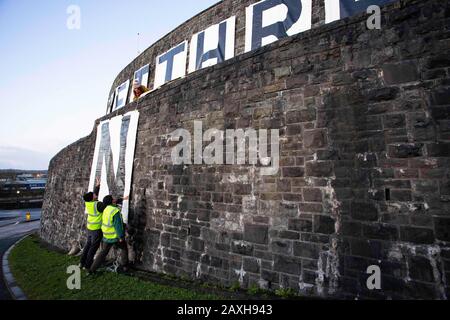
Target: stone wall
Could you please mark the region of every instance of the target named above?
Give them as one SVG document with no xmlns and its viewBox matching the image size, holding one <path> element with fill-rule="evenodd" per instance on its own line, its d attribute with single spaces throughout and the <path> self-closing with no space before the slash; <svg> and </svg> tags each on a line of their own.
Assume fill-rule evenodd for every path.
<svg viewBox="0 0 450 320">
<path fill-rule="evenodd" d="M 243 288 L 255 285 L 269 289 L 292 288 L 301 294 L 347 298 L 413 298 L 446 299 L 449 295 L 450 263 L 450 57 L 450 5 L 448 1 L 403 0 L 383 8 L 383 30 L 367 31 L 365 14 L 320 27 L 235 58 L 219 65 L 201 70 L 169 84 L 110 116 L 138 109 L 140 114 L 133 178 L 129 230 L 129 242 L 134 260 L 140 269 L 167 273 L 229 285 L 239 282 Z M 280 130 L 281 169 L 276 176 L 260 176 L 258 166 L 176 166 L 171 164 L 169 133 L 178 128 L 192 128 L 194 120 L 202 120 L 204 129 L 268 128 Z M 81 195 L 87 189 L 96 133 L 95 129 L 90 136 L 65 149 L 52 160 L 42 218 L 41 237 L 57 246 L 68 249 L 72 240 L 82 240 L 83 214 Z M 225 1 L 211 9 L 214 17 L 205 12 L 199 16 L 199 29 L 241 10 L 250 1 Z M 382 290 L 369 291 L 366 286 L 367 268 L 371 265 L 380 265 L 382 273 Z M 159 54 L 180 40 L 165 41 L 177 35 L 170 35 L 157 45 Z M 128 77 L 142 61 L 128 67 L 120 76 Z M 181 27 L 194 31 L 195 18 Z M 243 31 L 243 17 L 238 17 L 238 33 Z M 314 1 L 316 9 L 322 7 L 322 1 Z M 320 12 L 316 11 L 316 23 L 320 23 Z"/>
</svg>

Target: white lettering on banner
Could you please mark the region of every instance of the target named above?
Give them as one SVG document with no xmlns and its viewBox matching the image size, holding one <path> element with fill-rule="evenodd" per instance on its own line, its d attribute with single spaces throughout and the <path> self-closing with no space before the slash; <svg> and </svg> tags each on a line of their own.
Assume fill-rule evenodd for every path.
<svg viewBox="0 0 450 320">
<path fill-rule="evenodd" d="M 274 42 L 285 37 L 294 35 L 307 30 L 311 29 L 312 9 L 312 0 L 263 0 L 246 8 L 246 29 L 245 52 L 249 52 Z"/>
<path fill-rule="evenodd" d="M 128 90 L 130 82 L 130 80 L 128 80 L 122 84 L 118 87 L 117 88 L 115 92 L 115 101 L 112 112 L 126 105 L 126 102 L 128 94 Z"/>
<path fill-rule="evenodd" d="M 212 26 L 194 35 L 192 38 L 190 46 L 190 54 L 189 71 L 190 73 L 206 67 L 212 66 L 234 57 L 235 43 L 235 25 L 236 17 L 234 16 L 230 18 Z"/>
<path fill-rule="evenodd" d="M 130 86 L 129 101 L 131 103 L 134 99 L 134 95 L 133 91 L 135 83 L 148 87 L 150 65 L 148 64 L 142 67 L 134 73 L 134 76 L 132 85 Z"/>
<path fill-rule="evenodd" d="M 188 45 L 190 48 L 188 69 L 189 73 L 220 63 L 234 57 L 235 47 L 236 17 L 232 16 L 193 35 L 189 46 L 187 40 L 179 44 L 156 58 L 153 89 L 157 89 L 166 83 L 186 75 L 186 63 L 188 52 Z M 245 52 L 252 51 L 286 37 L 294 35 L 312 29 L 312 0 L 263 0 L 246 7 Z M 325 0 L 325 22 L 329 23 L 366 11 L 370 6 L 387 4 L 399 0 Z M 130 85 L 129 80 L 118 87 L 115 91 L 115 98 L 112 108 L 108 107 L 108 112 L 116 110 L 126 105 Z M 141 84 L 148 83 L 150 69 L 147 65 L 139 69 L 136 73 L 146 70 L 145 75 L 140 78 Z M 133 96 L 130 92 L 129 102 L 133 101 Z"/>
<path fill-rule="evenodd" d="M 101 184 L 99 195 L 100 202 L 106 195 L 112 195 L 116 198 L 129 196 L 131 188 L 131 181 L 133 170 L 133 164 L 137 133 L 139 115 L 139 111 L 133 111 L 124 115 L 118 116 L 108 120 L 103 121 L 98 125 L 95 149 L 91 171 L 89 186 L 89 190 L 93 190 L 98 179 Z M 129 200 L 123 202 L 122 210 L 122 214 L 125 224 L 128 220 L 128 208 Z"/>
<path fill-rule="evenodd" d="M 188 43 L 189 42 L 185 41 L 171 49 L 165 53 L 161 55 L 156 58 L 155 79 L 155 83 L 154 87 L 157 88 L 168 82 L 181 77 L 184 77 L 186 73 L 186 67 L 187 51 Z"/>
<path fill-rule="evenodd" d="M 109 99 L 108 100 L 107 109 L 107 113 L 113 112 L 112 111 L 114 106 L 115 98 L 115 91 L 117 90 L 114 90 L 110 95 Z"/>
<path fill-rule="evenodd" d="M 336 0 L 325 0 L 325 23 L 327 24 L 336 21 L 340 19 L 340 2 Z"/>
</svg>

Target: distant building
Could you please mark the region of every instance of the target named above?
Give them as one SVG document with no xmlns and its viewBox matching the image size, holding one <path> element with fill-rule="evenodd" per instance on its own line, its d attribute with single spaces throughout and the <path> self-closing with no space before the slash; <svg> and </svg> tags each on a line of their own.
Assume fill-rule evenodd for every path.
<svg viewBox="0 0 450 320">
<path fill-rule="evenodd" d="M 42 206 L 43 199 L 47 180 L 47 173 L 43 171 L 41 172 L 16 172 L 9 170 L 8 171 L 0 172 L 0 208 L 13 208 L 36 207 Z"/>
</svg>

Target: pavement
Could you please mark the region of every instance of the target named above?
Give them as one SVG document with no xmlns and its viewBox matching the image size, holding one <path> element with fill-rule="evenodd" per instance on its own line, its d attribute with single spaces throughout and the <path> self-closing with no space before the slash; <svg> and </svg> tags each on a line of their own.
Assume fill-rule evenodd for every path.
<svg viewBox="0 0 450 320">
<path fill-rule="evenodd" d="M 26 214 L 28 211 L 31 215 L 31 220 L 39 220 L 41 216 L 41 209 L 38 209 L 34 208 L 33 209 L 29 209 L 7 210 L 0 210 L 0 227 L 1 228 L 5 226 L 16 224 L 19 222 L 23 222 L 26 221 Z M 1 232 L 2 234 L 1 229 L 0 230 L 0 238 L 1 236 Z"/>
<path fill-rule="evenodd" d="M 41 210 L 39 209 L 24 209 L 22 210 L 0 210 L 0 261 L 6 251 L 16 242 L 26 235 L 34 232 L 39 229 L 40 223 L 39 218 L 40 220 Z M 0 300 L 10 300 L 11 297 L 4 283 L 3 272 L 2 268 L 0 268 Z M 31 213 L 32 222 L 25 222 L 25 215 L 27 211 Z"/>
</svg>

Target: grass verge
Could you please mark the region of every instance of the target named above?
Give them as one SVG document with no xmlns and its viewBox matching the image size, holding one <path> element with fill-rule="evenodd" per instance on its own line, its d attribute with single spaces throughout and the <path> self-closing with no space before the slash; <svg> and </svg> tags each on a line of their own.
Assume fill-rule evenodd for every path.
<svg viewBox="0 0 450 320">
<path fill-rule="evenodd" d="M 201 293 L 194 290 L 174 287 L 141 280 L 135 277 L 107 272 L 100 273 L 94 277 L 87 276 L 86 272 L 82 270 L 80 290 L 68 290 L 66 283 L 67 279 L 70 275 L 66 273 L 67 267 L 79 264 L 79 258 L 65 255 L 47 249 L 41 246 L 38 236 L 32 235 L 21 242 L 12 250 L 9 259 L 11 270 L 17 282 L 29 299 L 36 300 L 161 300 L 215 300 L 225 298 L 218 295 Z"/>
</svg>

